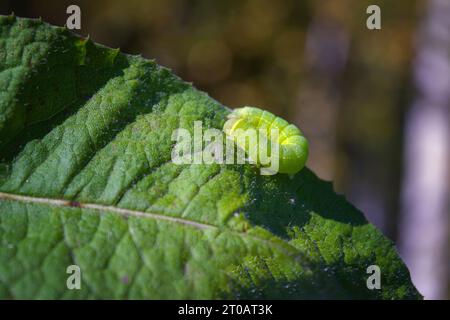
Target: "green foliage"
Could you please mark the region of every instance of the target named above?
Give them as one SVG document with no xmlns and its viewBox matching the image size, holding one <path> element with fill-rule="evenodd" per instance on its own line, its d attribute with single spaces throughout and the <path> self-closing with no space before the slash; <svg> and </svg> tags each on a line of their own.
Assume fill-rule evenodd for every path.
<svg viewBox="0 0 450 320">
<path fill-rule="evenodd" d="M 291 179 L 284 175 L 262 176 L 251 166 L 223 165 L 175 165 L 170 160 L 172 130 L 181 127 L 192 129 L 194 120 L 202 120 L 204 127 L 222 128 L 229 110 L 151 61 L 135 56 L 125 55 L 78 37 L 63 28 L 56 28 L 36 20 L 0 16 L 0 298 L 354 298 L 420 298 L 411 282 L 408 271 L 398 256 L 391 242 L 365 220 L 361 213 L 334 192 L 330 183 L 321 181 L 306 168 Z M 366 286 L 366 268 L 374 263 L 382 270 L 382 289 L 370 291 Z M 72 264 L 80 265 L 82 278 L 81 290 L 68 290 L 66 268 Z"/>
</svg>

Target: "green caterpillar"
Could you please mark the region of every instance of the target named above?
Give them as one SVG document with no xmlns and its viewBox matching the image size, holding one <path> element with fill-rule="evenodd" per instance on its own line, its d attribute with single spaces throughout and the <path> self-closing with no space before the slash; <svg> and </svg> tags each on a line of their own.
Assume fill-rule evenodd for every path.
<svg viewBox="0 0 450 320">
<path fill-rule="evenodd" d="M 272 145 L 276 144 L 278 150 L 279 167 L 277 172 L 289 174 L 294 174 L 301 170 L 304 166 L 308 157 L 309 149 L 308 142 L 299 128 L 283 119 L 267 111 L 254 107 L 247 107 L 235 109 L 229 114 L 228 119 L 224 125 L 223 130 L 227 136 L 231 137 L 236 143 L 241 148 L 249 155 L 253 153 L 249 149 L 249 144 L 245 142 L 245 139 L 238 139 L 247 129 L 254 129 L 265 134 L 265 139 Z M 272 141 L 271 129 L 278 132 L 276 141 Z M 252 157 L 258 165 L 267 165 L 260 163 L 258 155 Z"/>
</svg>

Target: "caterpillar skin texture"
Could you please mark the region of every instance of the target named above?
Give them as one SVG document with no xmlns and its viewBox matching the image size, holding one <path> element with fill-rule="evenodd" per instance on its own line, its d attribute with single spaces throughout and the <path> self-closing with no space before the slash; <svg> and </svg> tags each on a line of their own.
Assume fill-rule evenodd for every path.
<svg viewBox="0 0 450 320">
<path fill-rule="evenodd" d="M 267 111 L 254 107 L 245 107 L 236 109 L 228 116 L 229 120 L 224 124 L 223 131 L 229 136 L 235 138 L 237 135 L 236 130 L 240 129 L 244 130 L 249 129 L 254 129 L 256 130 L 263 129 L 267 132 L 266 136 L 270 137 L 270 129 L 279 129 L 278 141 L 279 147 L 279 173 L 294 174 L 301 170 L 304 166 L 308 157 L 309 147 L 308 142 L 299 128 L 283 119 Z M 247 153 L 248 149 L 244 144 L 243 148 Z"/>
</svg>

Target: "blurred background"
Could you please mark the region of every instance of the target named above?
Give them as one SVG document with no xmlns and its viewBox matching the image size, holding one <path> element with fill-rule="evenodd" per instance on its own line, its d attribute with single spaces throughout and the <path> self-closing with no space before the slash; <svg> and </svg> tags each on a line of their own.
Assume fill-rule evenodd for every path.
<svg viewBox="0 0 450 320">
<path fill-rule="evenodd" d="M 229 107 L 249 105 L 267 109 L 300 126 L 310 141 L 311 153 L 307 165 L 323 179 L 333 181 L 336 191 L 342 193 L 394 242 L 410 269 L 414 283 L 425 297 L 431 299 L 450 299 L 450 191 L 450 0 L 339 0 L 282 0 L 242 0 L 214 1 L 150 0 L 42 1 L 1 0 L 0 14 L 14 14 L 24 17 L 41 17 L 51 24 L 64 26 L 67 18 L 66 7 L 76 3 L 81 9 L 81 29 L 77 32 L 107 46 L 119 48 L 124 52 L 152 58 Z M 373 3 L 381 8 L 381 30 L 368 30 L 366 8 Z"/>
</svg>

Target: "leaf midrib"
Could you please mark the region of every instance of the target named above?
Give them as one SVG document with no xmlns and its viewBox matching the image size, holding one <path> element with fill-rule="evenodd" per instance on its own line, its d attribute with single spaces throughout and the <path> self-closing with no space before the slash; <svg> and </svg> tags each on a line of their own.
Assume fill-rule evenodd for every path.
<svg viewBox="0 0 450 320">
<path fill-rule="evenodd" d="M 180 224 L 190 226 L 202 230 L 212 229 L 219 230 L 220 228 L 216 225 L 204 223 L 183 218 L 176 217 L 155 213 L 128 209 L 111 206 L 92 203 L 83 203 L 76 201 L 61 199 L 28 196 L 24 195 L 0 192 L 0 201 L 13 201 L 27 203 L 42 204 L 57 207 L 78 209 L 85 209 L 92 210 L 96 212 L 111 212 L 117 214 L 126 218 L 131 217 L 146 218 Z M 294 259 L 298 262 L 301 260 L 306 263 L 307 260 L 303 253 L 291 244 L 281 239 L 283 245 L 270 239 L 262 238 L 244 231 L 234 230 L 226 227 L 227 231 L 237 234 L 241 236 L 250 238 L 276 248 Z M 306 264 L 302 262 L 302 267 L 308 268 Z"/>
<path fill-rule="evenodd" d="M 76 201 L 50 198 L 34 197 L 22 195 L 0 192 L 0 199 L 39 204 L 46 204 L 52 206 L 74 208 L 89 209 L 97 211 L 104 211 L 116 213 L 122 216 L 127 217 L 132 216 L 144 218 L 149 218 L 157 220 L 163 220 L 195 227 L 199 229 L 216 228 L 216 226 L 191 220 L 183 218 L 174 217 L 160 214 L 128 209 L 111 206 L 92 203 L 83 203 Z"/>
</svg>

